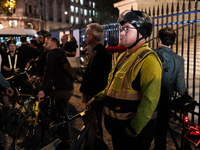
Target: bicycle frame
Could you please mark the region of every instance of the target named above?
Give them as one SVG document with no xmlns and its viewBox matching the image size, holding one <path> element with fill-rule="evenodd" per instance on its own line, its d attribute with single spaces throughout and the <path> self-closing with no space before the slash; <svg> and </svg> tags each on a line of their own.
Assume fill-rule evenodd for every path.
<svg viewBox="0 0 200 150">
<path fill-rule="evenodd" d="M 87 109 L 82 112 L 74 116 L 69 115 L 67 120 L 65 121 L 60 122 L 56 124 L 52 125 L 53 126 L 49 129 L 55 132 L 57 129 L 59 127 L 77 118 L 82 117 L 84 122 L 84 125 L 82 129 L 78 135 L 73 150 L 80 150 L 82 145 L 90 147 L 91 150 L 95 150 L 95 141 L 98 137 L 96 133 L 95 124 L 96 124 L 95 117 L 93 115 L 89 114 L 86 115 L 86 113 L 91 109 Z M 51 143 L 40 150 L 47 150 L 51 149 L 52 150 L 56 150 L 56 144 L 57 140 L 56 140 Z M 85 139 L 87 137 L 86 136 L 89 138 Z M 86 140 L 85 142 L 84 140 L 84 139 Z M 104 141 L 101 139 L 100 139 L 100 140 Z M 105 149 L 108 150 L 108 148 Z M 83 144 L 84 141 L 85 143 Z M 106 145 L 105 143 L 104 145 Z"/>
</svg>

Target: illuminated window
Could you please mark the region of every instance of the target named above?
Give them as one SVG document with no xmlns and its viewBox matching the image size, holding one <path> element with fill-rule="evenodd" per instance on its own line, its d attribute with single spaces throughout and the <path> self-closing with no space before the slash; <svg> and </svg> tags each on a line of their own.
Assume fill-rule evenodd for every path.
<svg viewBox="0 0 200 150">
<path fill-rule="evenodd" d="M 83 9 L 81 7 L 80 12 L 82 15 L 83 13 Z"/>
<path fill-rule="evenodd" d="M 80 0 L 76 0 L 76 3 L 80 2 L 78 1 Z"/>
<path fill-rule="evenodd" d="M 71 9 L 72 14 L 74 11 L 74 6 L 71 5 L 70 7 Z"/>
<path fill-rule="evenodd" d="M 87 24 L 87 20 L 85 18 L 84 23 Z"/>
<path fill-rule="evenodd" d="M 71 24 L 75 23 L 74 22 L 74 18 L 75 17 L 71 16 Z"/>
<path fill-rule="evenodd" d="M 79 22 L 79 18 L 77 16 L 76 18 L 76 24 L 80 23 Z"/>
<path fill-rule="evenodd" d="M 89 16 L 91 16 L 91 10 L 89 10 Z"/>
<path fill-rule="evenodd" d="M 12 27 L 17 27 L 17 23 L 18 25 L 17 20 L 9 20 L 9 26 Z"/>
<path fill-rule="evenodd" d="M 71 0 L 71 2 L 74 2 L 74 0 Z"/>
<path fill-rule="evenodd" d="M 93 16 L 95 16 L 95 10 L 93 10 Z"/>
<path fill-rule="evenodd" d="M 75 7 L 75 12 L 78 13 L 78 7 Z"/>
<path fill-rule="evenodd" d="M 95 8 L 95 2 L 93 2 L 93 8 Z"/>
<path fill-rule="evenodd" d="M 91 7 L 91 1 L 89 1 L 89 7 Z"/>
<path fill-rule="evenodd" d="M 83 5 L 83 0 L 80 0 L 80 4 Z"/>
<path fill-rule="evenodd" d="M 84 9 L 84 15 L 87 16 L 87 9 Z"/>
</svg>

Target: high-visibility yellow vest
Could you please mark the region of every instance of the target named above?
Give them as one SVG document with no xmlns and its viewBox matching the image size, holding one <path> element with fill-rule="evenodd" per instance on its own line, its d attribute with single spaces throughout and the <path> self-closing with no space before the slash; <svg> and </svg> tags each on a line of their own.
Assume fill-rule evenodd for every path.
<svg viewBox="0 0 200 150">
<path fill-rule="evenodd" d="M 113 76 L 115 69 L 117 65 L 121 59 L 126 53 L 125 51 L 118 59 L 116 64 L 109 75 L 107 90 L 106 96 L 107 94 L 108 99 L 106 100 L 106 104 L 104 108 L 104 112 L 105 114 L 117 119 L 122 120 L 126 120 L 133 119 L 135 114 L 137 110 L 137 107 L 141 101 L 142 97 L 142 93 L 139 91 L 133 89 L 132 87 L 132 83 L 135 79 L 137 75 L 143 64 L 144 63 L 146 63 L 145 60 L 148 55 L 151 54 L 155 55 L 161 65 L 161 63 L 158 57 L 153 50 L 148 47 L 146 43 L 134 53 L 131 54 L 120 67 L 117 71 L 114 76 Z M 151 119 L 152 119 L 156 118 L 157 114 L 158 113 L 154 112 Z M 148 71 L 147 74 L 148 76 Z"/>
</svg>

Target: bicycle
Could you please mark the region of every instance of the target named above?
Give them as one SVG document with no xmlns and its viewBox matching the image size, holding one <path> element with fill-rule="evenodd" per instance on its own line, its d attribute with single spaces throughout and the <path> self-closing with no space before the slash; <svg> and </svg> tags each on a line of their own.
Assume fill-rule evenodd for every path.
<svg viewBox="0 0 200 150">
<path fill-rule="evenodd" d="M 19 95 L 18 98 L 17 102 L 20 103 L 19 107 L 9 109 L 7 113 L 6 112 L 5 121 L 5 129 L 9 136 L 14 137 L 14 136 L 16 129 L 16 125 L 17 127 L 21 119 L 27 115 L 32 110 L 34 103 L 34 95 L 30 95 L 22 94 L 23 95 Z M 22 102 L 23 100 L 23 104 Z"/>
<path fill-rule="evenodd" d="M 18 150 L 23 147 L 25 148 L 30 147 L 33 149 L 37 149 L 43 145 L 45 132 L 46 130 L 47 129 L 50 136 L 54 138 L 56 137 L 54 133 L 50 132 L 49 127 L 50 126 L 56 121 L 50 118 L 51 99 L 47 97 L 44 102 L 38 102 L 37 97 L 34 97 L 35 103 L 35 104 L 31 113 L 30 113 L 21 119 L 18 124 L 15 134 L 14 138 L 13 136 L 13 141 L 12 146 L 14 150 Z"/>
<path fill-rule="evenodd" d="M 180 122 L 181 126 L 182 133 L 181 134 L 181 142 L 180 146 L 179 146 L 174 134 L 174 132 L 170 126 L 170 123 L 168 126 L 168 130 L 171 136 L 176 149 L 179 150 L 192 150 L 192 147 L 192 146 L 196 149 L 198 147 L 200 147 L 199 142 L 200 144 L 200 128 L 193 123 L 190 122 L 187 115 L 188 112 L 193 112 L 197 103 L 191 96 L 187 95 L 186 95 L 179 98 L 175 99 L 170 102 L 170 106 L 171 110 L 170 113 L 171 117 Z M 182 116 L 178 116 L 177 113 L 177 112 L 183 114 Z M 191 146 L 190 144 L 192 144 L 193 145 Z"/>
<path fill-rule="evenodd" d="M 80 132 L 77 137 L 77 139 L 73 148 L 73 150 L 108 150 L 108 146 L 105 143 L 101 137 L 96 134 L 95 124 L 94 115 L 91 115 L 91 108 L 85 108 L 87 109 L 73 116 L 71 115 L 68 116 L 67 120 L 65 120 L 56 124 L 53 125 L 49 128 L 54 132 L 56 132 L 59 127 L 64 125 L 77 118 L 82 118 L 84 123 L 83 126 L 82 130 Z M 41 149 L 39 150 L 56 150 L 56 148 L 62 140 L 59 138 L 54 141 Z M 86 141 L 86 137 L 90 137 L 87 139 Z"/>
</svg>

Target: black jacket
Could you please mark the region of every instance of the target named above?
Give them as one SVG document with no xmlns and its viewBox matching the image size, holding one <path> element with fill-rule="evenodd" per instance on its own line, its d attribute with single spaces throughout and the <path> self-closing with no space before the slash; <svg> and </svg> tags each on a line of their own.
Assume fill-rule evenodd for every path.
<svg viewBox="0 0 200 150">
<path fill-rule="evenodd" d="M 43 77 L 43 81 L 40 90 L 45 91 L 51 83 L 52 80 L 52 84 L 55 88 L 55 90 L 73 90 L 73 82 L 74 81 L 70 80 L 69 76 L 65 71 L 60 63 L 61 58 L 62 57 L 53 51 L 57 51 L 61 53 L 62 53 L 62 50 L 60 49 L 55 49 L 50 51 L 49 51 L 46 58 L 46 62 L 45 69 Z"/>
<path fill-rule="evenodd" d="M 94 48 L 93 53 L 93 54 L 87 66 L 80 89 L 80 92 L 87 94 L 94 93 L 94 95 L 98 93 L 102 90 L 104 89 L 107 84 L 107 80 L 111 67 L 111 56 L 107 49 L 101 44 L 99 44 Z"/>
</svg>

